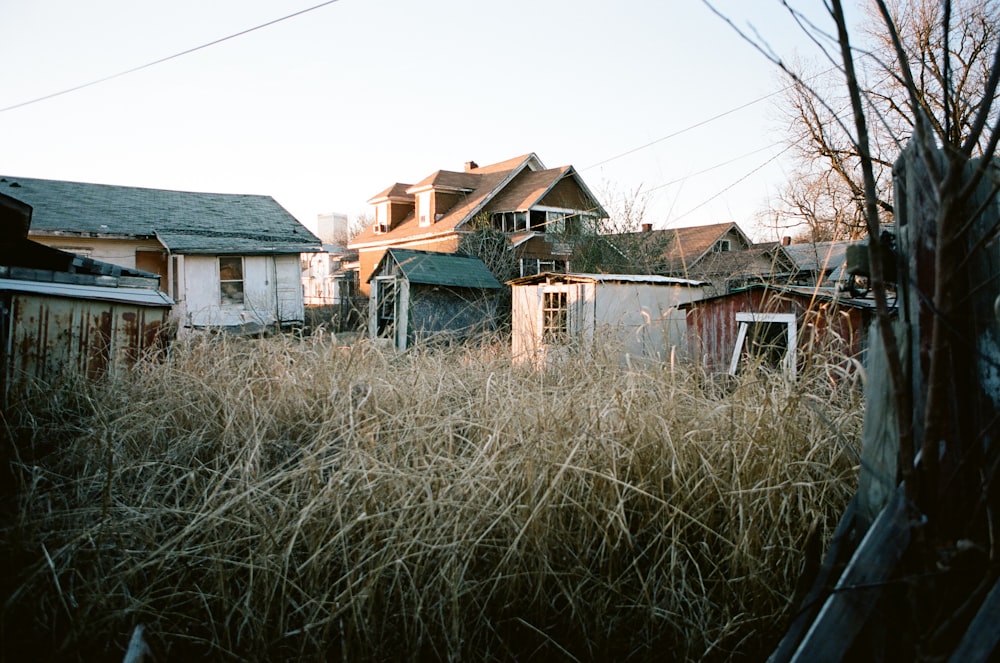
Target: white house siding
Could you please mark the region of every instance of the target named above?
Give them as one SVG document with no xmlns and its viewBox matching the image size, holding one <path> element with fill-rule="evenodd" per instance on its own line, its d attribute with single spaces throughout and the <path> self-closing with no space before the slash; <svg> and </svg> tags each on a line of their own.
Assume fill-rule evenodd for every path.
<svg viewBox="0 0 1000 663">
<path fill-rule="evenodd" d="M 304 313 L 299 254 L 271 256 L 246 256 L 243 260 L 244 301 L 242 305 L 224 305 L 221 301 L 220 287 L 219 256 L 186 255 L 182 262 L 184 297 L 177 305 L 176 318 L 181 327 L 269 327 L 275 324 L 294 324 L 303 322 Z"/>
</svg>

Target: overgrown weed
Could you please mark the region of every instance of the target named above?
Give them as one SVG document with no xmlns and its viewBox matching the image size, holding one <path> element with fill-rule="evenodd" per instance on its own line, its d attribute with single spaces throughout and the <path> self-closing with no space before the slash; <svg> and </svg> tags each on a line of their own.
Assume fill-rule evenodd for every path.
<svg viewBox="0 0 1000 663">
<path fill-rule="evenodd" d="M 16 510 L 2 523 L 9 576 L 1 633 L 8 659 L 27 646 L 58 658 L 119 660 L 134 626 L 143 623 L 159 661 L 192 654 L 232 660 L 541 660 L 751 660 L 760 658 L 781 634 L 785 607 L 801 567 L 804 537 L 814 521 L 830 532 L 853 491 L 861 413 L 857 389 L 816 369 L 795 380 L 753 370 L 725 386 L 691 368 L 659 366 L 624 368 L 608 357 L 564 358 L 541 372 L 511 365 L 509 353 L 491 344 L 393 354 L 363 342 L 346 349 L 315 338 L 244 340 L 220 337 L 175 344 L 165 361 L 146 363 L 96 385 L 53 396 L 49 408 L 22 404 L 8 420 L 11 441 L 53 439 L 8 459 L 17 480 Z"/>
</svg>

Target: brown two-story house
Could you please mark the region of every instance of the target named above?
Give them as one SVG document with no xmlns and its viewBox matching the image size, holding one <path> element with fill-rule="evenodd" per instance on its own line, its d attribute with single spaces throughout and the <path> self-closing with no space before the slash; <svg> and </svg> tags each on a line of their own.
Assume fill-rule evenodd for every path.
<svg viewBox="0 0 1000 663">
<path fill-rule="evenodd" d="M 486 223 L 510 235 L 511 249 L 517 252 L 521 276 L 547 271 L 567 271 L 574 236 L 594 230 L 607 214 L 572 165 L 547 169 L 535 154 L 531 153 L 484 167 L 469 161 L 462 172 L 439 170 L 415 184 L 395 183 L 369 200 L 374 208 L 374 223 L 348 243 L 350 248 L 358 250 L 360 266 L 359 283 L 364 295 L 369 293 L 368 280 L 388 248 L 402 248 L 448 253 L 457 253 L 461 234 L 474 231 L 477 223 Z"/>
</svg>

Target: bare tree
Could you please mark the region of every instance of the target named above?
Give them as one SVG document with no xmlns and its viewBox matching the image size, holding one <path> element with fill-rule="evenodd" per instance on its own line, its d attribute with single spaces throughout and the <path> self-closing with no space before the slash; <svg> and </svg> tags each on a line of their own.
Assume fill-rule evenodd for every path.
<svg viewBox="0 0 1000 663">
<path fill-rule="evenodd" d="M 791 628 L 770 660 L 841 660 L 862 655 L 868 660 L 984 660 L 1000 651 L 994 616 L 1000 607 L 1000 490 L 1000 343 L 1000 321 L 993 310 L 1000 307 L 1000 262 L 996 248 L 1000 233 L 1000 164 L 996 157 L 1000 128 L 997 105 L 1000 74 L 997 2 L 874 0 L 868 31 L 880 36 L 882 52 L 855 50 L 841 0 L 828 0 L 826 7 L 836 31 L 829 40 L 817 39 L 843 79 L 844 94 L 833 99 L 771 54 L 763 44 L 740 33 L 792 77 L 808 108 L 822 109 L 840 137 L 825 157 L 832 172 L 841 173 L 838 163 L 851 163 L 853 178 L 844 180 L 858 207 L 867 232 L 871 288 L 875 301 L 884 367 L 868 375 L 885 389 L 867 391 L 862 481 L 872 447 L 895 452 L 892 496 L 880 503 L 877 521 L 844 518 L 845 527 L 864 538 L 840 576 L 827 578 L 845 592 L 838 595 L 822 583 L 814 585 L 815 620 L 807 631 Z M 882 235 L 890 161 L 894 161 L 896 251 Z M 857 644 L 858 633 L 867 633 L 881 648 L 874 650 Z M 842 598 L 862 583 L 866 592 L 853 599 Z M 898 326 L 889 305 L 890 291 L 898 305 Z M 790 9 L 813 36 L 821 33 Z M 833 575 L 835 545 L 825 568 Z M 820 121 L 816 133 L 833 135 Z M 863 504 L 867 495 L 859 490 L 856 504 Z M 880 426 L 891 418 L 894 431 Z M 894 583 L 900 591 L 882 591 Z"/>
<path fill-rule="evenodd" d="M 940 144 L 957 144 L 970 134 L 976 111 L 975 100 L 989 77 L 992 53 L 1000 37 L 1000 2 L 996 0 L 953 0 L 947 4 L 932 0 L 894 0 L 884 3 L 869 0 L 863 31 L 866 37 L 862 50 L 854 51 L 858 84 L 869 123 L 869 143 L 877 205 L 882 223 L 892 222 L 892 165 L 904 144 L 914 134 L 916 117 L 926 118 L 929 131 Z M 860 158 L 849 130 L 850 99 L 834 85 L 841 75 L 839 67 L 819 74 L 796 65 L 782 63 L 796 74 L 781 106 L 791 129 L 789 139 L 800 166 L 779 199 L 779 223 L 807 228 L 805 235 L 825 239 L 862 237 L 866 232 L 864 217 L 864 182 Z M 900 49 L 896 49 L 884 25 L 880 3 L 896 27 Z M 799 16 L 800 23 L 809 29 L 818 43 L 830 43 L 826 36 Z M 914 73 L 912 94 L 899 72 L 904 64 Z M 973 150 L 976 157 L 984 152 L 982 137 Z M 946 4 L 951 6 L 947 29 L 943 16 Z"/>
</svg>

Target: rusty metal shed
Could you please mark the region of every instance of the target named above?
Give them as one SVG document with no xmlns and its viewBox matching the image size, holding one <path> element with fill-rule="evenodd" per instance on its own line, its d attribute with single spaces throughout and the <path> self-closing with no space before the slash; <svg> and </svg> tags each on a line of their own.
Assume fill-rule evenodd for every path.
<svg viewBox="0 0 1000 663">
<path fill-rule="evenodd" d="M 868 345 L 868 332 L 875 313 L 874 302 L 871 298 L 857 298 L 833 288 L 760 284 L 727 294 L 683 305 L 687 312 L 688 347 L 691 355 L 711 371 L 735 373 L 748 354 L 757 354 L 770 363 L 787 369 L 800 365 L 807 352 L 820 351 L 832 356 L 862 360 Z"/>
<path fill-rule="evenodd" d="M 129 364 L 145 354 L 162 347 L 172 300 L 158 289 L 159 278 L 154 274 L 100 262 L 42 245 L 24 237 L 31 218 L 31 207 L 0 196 L 0 400 L 6 403 L 12 392 L 31 388 L 36 385 L 50 386 L 82 377 L 94 378 L 106 374 L 113 366 Z"/>
</svg>

